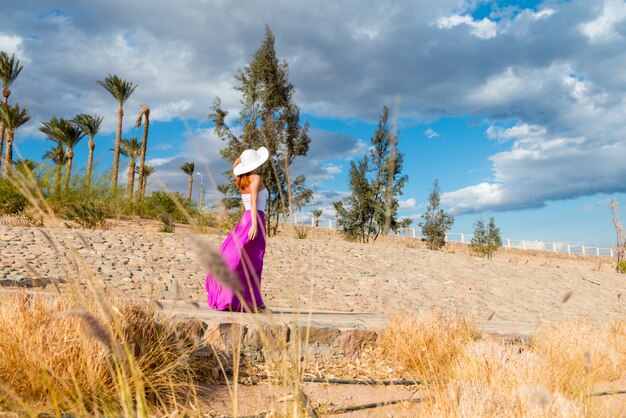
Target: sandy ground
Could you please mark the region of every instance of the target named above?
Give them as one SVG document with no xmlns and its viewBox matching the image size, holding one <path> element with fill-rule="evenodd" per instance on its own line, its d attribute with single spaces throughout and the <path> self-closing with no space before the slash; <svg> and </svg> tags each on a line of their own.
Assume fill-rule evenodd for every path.
<svg viewBox="0 0 626 418">
<path fill-rule="evenodd" d="M 291 238 L 289 231 L 268 240 L 262 288 L 269 307 L 384 313 L 391 314 L 434 307 L 484 320 L 495 312 L 494 320 L 531 322 L 576 319 L 608 320 L 626 315 L 626 277 L 612 272 L 611 260 L 592 257 L 571 257 L 518 250 L 500 252 L 492 261 L 473 257 L 462 244 L 452 245 L 444 252 L 427 250 L 416 240 L 387 238 L 374 244 L 347 243 L 329 231 L 312 230 L 306 239 Z M 150 231 L 158 227 L 156 223 L 127 221 L 114 224 L 107 230 L 44 229 L 49 237 L 36 228 L 0 227 L 0 282 L 5 286 L 29 284 L 33 278 L 52 291 L 55 279 L 70 282 L 76 276 L 85 285 L 91 276 L 103 281 L 118 293 L 128 297 L 154 296 L 172 300 L 177 294 L 184 299 L 204 303 L 203 279 L 206 271 L 197 256 L 210 248 L 218 249 L 224 234 L 193 234 L 185 227 L 178 227 L 175 234 L 167 234 Z M 568 292 L 574 292 L 567 302 L 563 301 Z"/>
</svg>

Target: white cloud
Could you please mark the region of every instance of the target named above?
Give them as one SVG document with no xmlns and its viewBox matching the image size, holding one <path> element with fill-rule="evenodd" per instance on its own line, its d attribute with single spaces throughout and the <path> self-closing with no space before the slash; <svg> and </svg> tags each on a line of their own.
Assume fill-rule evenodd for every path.
<svg viewBox="0 0 626 418">
<path fill-rule="evenodd" d="M 152 149 L 160 151 L 164 151 L 169 150 L 173 148 L 173 145 L 168 143 L 160 143 L 162 144 L 158 144 L 151 146 L 151 150 Z"/>
<path fill-rule="evenodd" d="M 191 109 L 192 105 L 189 100 L 180 100 L 175 102 L 161 104 L 157 106 L 153 109 L 151 109 L 150 115 L 152 120 L 169 121 L 183 114 L 190 109 Z"/>
<path fill-rule="evenodd" d="M 0 50 L 4 51 L 10 54 L 14 53 L 19 55 L 22 51 L 21 50 L 21 46 L 23 42 L 23 38 L 19 36 L 15 35 L 0 34 Z"/>
<path fill-rule="evenodd" d="M 439 28 L 448 29 L 461 25 L 466 25 L 471 28 L 470 32 L 477 37 L 483 39 L 489 39 L 493 38 L 497 35 L 496 31 L 497 23 L 487 18 L 483 18 L 482 20 L 476 20 L 468 15 L 463 15 L 455 14 L 450 16 L 441 18 L 437 21 L 437 25 Z"/>
<path fill-rule="evenodd" d="M 435 138 L 440 136 L 440 134 L 431 128 L 427 128 L 424 133 L 428 138 Z"/>
<path fill-rule="evenodd" d="M 412 198 L 409 198 L 405 200 L 401 200 L 397 203 L 399 203 L 399 208 L 402 209 L 407 209 L 414 208 L 416 205 L 416 199 Z"/>
<path fill-rule="evenodd" d="M 602 8 L 602 12 L 594 19 L 588 22 L 583 23 L 580 27 L 583 34 L 592 42 L 607 41 L 614 39 L 618 36 L 615 30 L 615 26 L 626 18 L 626 3 L 622 0 L 605 0 Z"/>
<path fill-rule="evenodd" d="M 342 172 L 342 171 L 341 167 L 334 165 L 329 165 L 325 167 L 323 167 L 323 169 L 328 175 L 333 176 Z"/>
</svg>

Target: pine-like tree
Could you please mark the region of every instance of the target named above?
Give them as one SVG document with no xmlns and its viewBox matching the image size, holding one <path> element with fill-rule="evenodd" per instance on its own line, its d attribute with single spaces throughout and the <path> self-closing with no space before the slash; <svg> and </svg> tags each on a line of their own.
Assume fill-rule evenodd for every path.
<svg viewBox="0 0 626 418">
<path fill-rule="evenodd" d="M 388 124 L 389 110 L 385 105 L 379 120 L 377 129 L 371 139 L 372 147 L 368 154 L 360 162 L 351 164 L 350 177 L 351 195 L 346 201 L 346 208 L 342 222 L 344 232 L 349 238 L 354 239 L 360 236 L 363 242 L 367 242 L 371 239 L 376 240 L 380 233 L 386 235 L 391 230 L 397 230 L 399 226 L 397 216 L 398 202 L 397 197 L 402 194 L 402 189 L 409 177 L 402 174 L 403 155 L 396 150 L 397 135 L 391 132 Z"/>
<path fill-rule="evenodd" d="M 277 58 L 274 45 L 276 39 L 267 25 L 264 40 L 248 65 L 235 76 L 240 85 L 236 87 L 242 94 L 240 116 L 236 122 L 243 132 L 237 137 L 226 124 L 227 111 L 223 110 L 219 98 L 215 100 L 210 118 L 214 122 L 217 135 L 228 144 L 221 152 L 222 156 L 232 162 L 246 149 L 256 149 L 263 145 L 269 150 L 270 160 L 258 170 L 269 193 L 269 199 L 266 211 L 267 230 L 270 235 L 276 232 L 278 218 L 281 212 L 285 215 L 301 196 L 297 196 L 293 190 L 296 186 L 291 177 L 290 168 L 296 157 L 306 155 L 309 148 L 308 124 L 300 125 L 300 111 L 294 100 L 294 87 L 288 80 L 288 66 L 285 61 L 281 62 Z M 226 173 L 231 180 L 228 185 L 221 188 L 228 203 L 238 191 L 234 185 L 232 171 Z M 270 228 L 272 220 L 276 221 L 274 228 Z"/>
<path fill-rule="evenodd" d="M 356 161 L 351 161 L 350 165 L 349 178 L 351 193 L 349 197 L 345 199 L 345 204 L 341 216 L 340 223 L 343 233 L 348 239 L 355 240 L 360 239 L 363 243 L 368 242 L 370 234 L 374 232 L 371 220 L 375 217 L 377 203 L 374 198 L 374 193 L 371 185 L 368 180 L 367 176 L 369 169 L 369 160 L 366 155 L 362 160 Z"/>
<path fill-rule="evenodd" d="M 421 230 L 429 249 L 436 250 L 440 249 L 446 244 L 446 235 L 454 223 L 454 218 L 439 207 L 441 202 L 439 183 L 437 179 L 433 182 L 433 187 L 429 196 L 429 202 L 426 211 L 422 216 L 423 221 L 420 224 Z"/>
<path fill-rule="evenodd" d="M 491 217 L 488 225 L 486 228 L 482 218 L 478 218 L 475 222 L 474 227 L 474 233 L 470 245 L 470 251 L 475 254 L 490 259 L 493 255 L 502 245 L 500 234 L 500 229 L 496 227 L 494 217 Z"/>
</svg>

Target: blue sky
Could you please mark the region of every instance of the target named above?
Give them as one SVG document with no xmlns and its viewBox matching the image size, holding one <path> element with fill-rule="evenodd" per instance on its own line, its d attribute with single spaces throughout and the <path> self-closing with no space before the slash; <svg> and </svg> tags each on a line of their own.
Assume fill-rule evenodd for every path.
<svg viewBox="0 0 626 418">
<path fill-rule="evenodd" d="M 103 132 L 97 139 L 96 157 L 102 170 L 110 166 L 115 124 L 115 101 L 94 82 L 112 72 L 140 85 L 126 105 L 124 137 L 141 134 L 131 127 L 142 102 L 153 109 L 148 158 L 156 168 L 152 186 L 186 190 L 186 177 L 178 168 L 184 161 L 195 161 L 206 181 L 208 204 L 218 197 L 210 184 L 222 182 L 221 174 L 229 165 L 218 157 L 221 144 L 206 116 L 216 95 L 234 116 L 240 107 L 233 74 L 245 64 L 261 41 L 266 22 L 273 28 L 278 56 L 287 60 L 303 120 L 311 124 L 312 145 L 308 157 L 296 162 L 295 170 L 306 175 L 317 192 L 314 205 L 333 217 L 329 202 L 346 195 L 349 160 L 363 156 L 383 106 L 399 98 L 399 148 L 405 155 L 405 172 L 409 175 L 399 215 L 419 219 L 434 178 L 439 178 L 445 206 L 457 217 L 452 231 L 470 233 L 476 216 L 494 216 L 505 237 L 611 246 L 614 240 L 607 200 L 613 197 L 625 206 L 626 146 L 626 4 L 621 0 L 565 1 L 464 1 L 460 0 L 379 2 L 370 1 L 327 3 L 313 9 L 298 3 L 243 1 L 236 5 L 190 0 L 184 8 L 161 1 L 101 1 L 85 2 L 32 0 L 0 16 L 0 49 L 15 52 L 26 66 L 9 99 L 29 107 L 34 119 L 17 134 L 17 149 L 26 158 L 38 159 L 50 145 L 36 129 L 51 116 L 70 117 L 81 111 L 105 116 Z M 87 141 L 76 149 L 75 166 L 85 165 Z"/>
</svg>

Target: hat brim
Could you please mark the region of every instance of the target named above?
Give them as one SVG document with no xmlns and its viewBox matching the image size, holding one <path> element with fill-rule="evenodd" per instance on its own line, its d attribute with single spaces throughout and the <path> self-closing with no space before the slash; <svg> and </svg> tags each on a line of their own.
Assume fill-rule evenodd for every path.
<svg viewBox="0 0 626 418">
<path fill-rule="evenodd" d="M 245 164 L 240 162 L 233 170 L 234 175 L 238 176 L 252 171 L 264 164 L 268 160 L 269 156 L 269 152 L 266 147 L 261 147 L 256 151 L 259 157 L 257 160 Z"/>
</svg>

